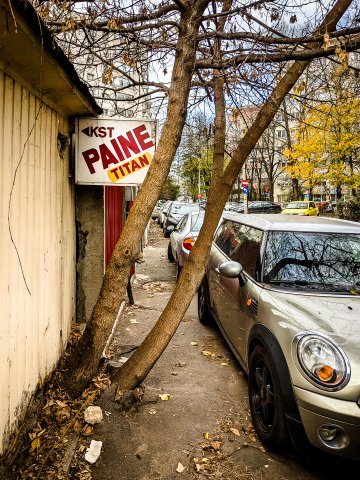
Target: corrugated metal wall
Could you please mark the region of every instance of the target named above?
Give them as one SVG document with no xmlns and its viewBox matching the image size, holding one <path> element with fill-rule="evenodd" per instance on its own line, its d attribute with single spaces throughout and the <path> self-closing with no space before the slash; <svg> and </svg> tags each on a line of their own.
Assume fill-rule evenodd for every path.
<svg viewBox="0 0 360 480">
<path fill-rule="evenodd" d="M 68 337 L 74 312 L 75 284 L 75 261 L 74 188 L 68 174 L 68 158 L 61 159 L 58 150 L 58 133 L 68 134 L 68 126 L 65 119 L 8 76 L 0 69 L 0 253 L 0 316 L 0 455 L 4 450 L 9 437 L 35 389 L 53 369 Z"/>
</svg>

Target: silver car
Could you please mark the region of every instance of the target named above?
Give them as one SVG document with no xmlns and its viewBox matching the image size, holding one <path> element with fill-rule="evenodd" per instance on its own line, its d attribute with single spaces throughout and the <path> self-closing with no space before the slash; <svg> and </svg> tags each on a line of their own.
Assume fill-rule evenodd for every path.
<svg viewBox="0 0 360 480">
<path fill-rule="evenodd" d="M 291 444 L 305 456 L 317 457 L 323 451 L 356 461 L 360 460 L 360 223 L 323 217 L 305 217 L 268 214 L 248 214 L 224 213 L 222 222 L 216 231 L 205 276 L 198 292 L 198 306 L 200 322 L 207 323 L 214 319 L 239 362 L 248 376 L 249 401 L 254 427 L 260 441 L 270 449 L 284 451 Z"/>
<path fill-rule="evenodd" d="M 189 212 L 185 214 L 176 226 L 169 226 L 168 229 L 174 229 L 170 234 L 170 238 L 168 246 L 168 257 L 169 261 L 175 261 L 177 268 L 177 275 L 179 275 L 195 242 L 203 223 L 205 212 L 201 211 L 199 212 Z"/>
</svg>

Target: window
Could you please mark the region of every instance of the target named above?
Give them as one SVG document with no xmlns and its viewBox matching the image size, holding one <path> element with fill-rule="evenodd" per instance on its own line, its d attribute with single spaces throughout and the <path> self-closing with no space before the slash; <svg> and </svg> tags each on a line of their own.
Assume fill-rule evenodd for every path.
<svg viewBox="0 0 360 480">
<path fill-rule="evenodd" d="M 277 137 L 280 138 L 285 138 L 286 136 L 286 131 L 282 129 L 283 130 L 277 130 Z"/>
<path fill-rule="evenodd" d="M 94 80 L 94 74 L 90 73 L 87 74 L 87 79 L 91 81 L 92 80 Z"/>
<path fill-rule="evenodd" d="M 225 220 L 217 232 L 215 240 L 216 245 L 232 260 L 240 263 L 244 269 L 251 277 L 255 278 L 256 268 L 260 250 L 260 246 L 263 232 L 252 227 L 240 224 L 236 222 Z"/>
<path fill-rule="evenodd" d="M 267 239 L 264 267 L 264 283 L 276 283 L 295 288 L 338 291 L 344 291 L 356 287 L 360 273 L 360 236 L 355 234 L 320 233 L 304 232 L 270 232 Z"/>
</svg>

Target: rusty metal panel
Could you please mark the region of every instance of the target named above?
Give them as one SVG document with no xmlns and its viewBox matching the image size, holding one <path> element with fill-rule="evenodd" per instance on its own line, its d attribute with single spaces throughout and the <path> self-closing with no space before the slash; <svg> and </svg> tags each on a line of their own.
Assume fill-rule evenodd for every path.
<svg viewBox="0 0 360 480">
<path fill-rule="evenodd" d="M 26 409 L 27 404 L 38 384 L 42 384 L 52 371 L 65 346 L 75 313 L 75 248 L 74 187 L 69 175 L 68 153 L 60 155 L 58 133 L 68 135 L 69 127 L 66 120 L 0 69 L 0 246 L 0 263 L 1 267 L 0 286 L 1 317 L 0 326 L 0 455 L 5 451 L 10 436 Z"/>
<path fill-rule="evenodd" d="M 118 240 L 122 230 L 124 221 L 123 216 L 124 209 L 123 205 L 124 187 L 118 186 L 105 186 L 105 263 L 107 266 L 115 246 Z"/>
</svg>

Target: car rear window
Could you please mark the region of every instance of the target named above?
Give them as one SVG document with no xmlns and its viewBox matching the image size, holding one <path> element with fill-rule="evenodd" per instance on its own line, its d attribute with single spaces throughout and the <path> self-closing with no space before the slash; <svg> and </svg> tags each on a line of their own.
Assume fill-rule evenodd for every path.
<svg viewBox="0 0 360 480">
<path fill-rule="evenodd" d="M 217 231 L 215 239 L 215 243 L 231 260 L 239 262 L 247 273 L 252 277 L 255 278 L 256 269 L 263 232 L 255 228 L 231 221 L 225 220 Z"/>
</svg>

